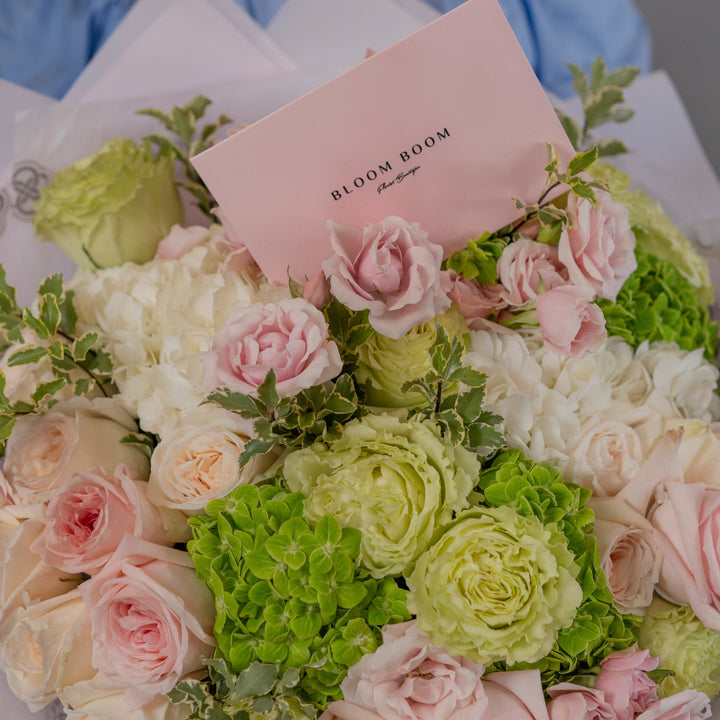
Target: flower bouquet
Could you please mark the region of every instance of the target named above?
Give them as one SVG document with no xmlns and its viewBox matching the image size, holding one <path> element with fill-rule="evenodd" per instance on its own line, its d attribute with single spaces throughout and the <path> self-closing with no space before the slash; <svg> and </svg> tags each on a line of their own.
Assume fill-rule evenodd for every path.
<svg viewBox="0 0 720 720">
<path fill-rule="evenodd" d="M 13 691 L 35 711 L 59 697 L 69 718 L 355 719 L 696 719 L 710 717 L 709 697 L 720 691 L 719 456 L 716 338 L 707 268 L 658 205 L 598 156 L 622 149 L 612 142 L 587 146 L 587 131 L 601 120 L 628 114 L 618 106 L 634 71 L 607 74 L 599 60 L 590 79 L 575 75 L 588 114 L 584 127 L 562 120 L 579 151 L 565 169 L 549 146 L 546 187 L 535 203 L 517 202 L 518 220 L 496 232 L 485 232 L 449 257 L 413 219 L 391 217 L 359 227 L 328 223 L 333 253 L 317 276 L 275 284 L 265 278 L 233 231 L 219 223 L 212 199 L 188 159 L 210 145 L 228 118 L 201 127 L 206 98 L 168 112 L 148 110 L 172 136 L 152 135 L 140 146 L 119 139 L 56 176 L 36 205 L 35 229 L 60 245 L 81 267 L 74 278 L 48 277 L 31 307 L 20 309 L 4 272 L 0 278 L 1 327 L 0 434 L 5 444 L 0 515 L 0 664 Z M 210 216 L 211 226 L 182 227 L 182 207 L 173 178 L 173 161 L 183 167 L 182 189 Z"/>
</svg>

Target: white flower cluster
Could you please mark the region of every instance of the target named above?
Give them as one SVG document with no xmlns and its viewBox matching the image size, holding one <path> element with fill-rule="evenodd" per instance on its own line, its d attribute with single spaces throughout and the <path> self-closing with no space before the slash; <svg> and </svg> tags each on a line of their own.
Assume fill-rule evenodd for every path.
<svg viewBox="0 0 720 720">
<path fill-rule="evenodd" d="M 695 418 L 710 422 L 720 417 L 720 400 L 716 393 L 719 370 L 703 358 L 702 349 L 687 352 L 670 343 L 643 343 L 635 351 L 619 337 L 612 337 L 597 351 L 580 358 L 562 357 L 547 349 L 538 328 L 526 328 L 518 333 L 486 321 L 470 334 L 473 342 L 465 362 L 487 375 L 486 402 L 489 409 L 503 416 L 505 435 L 510 444 L 521 449 L 534 460 L 548 462 L 562 469 L 567 480 L 592 488 L 596 495 L 612 495 L 636 473 L 671 419 Z"/>
<path fill-rule="evenodd" d="M 131 415 L 139 418 L 142 429 L 163 436 L 175 423 L 182 412 L 198 406 L 207 394 L 202 385 L 201 357 L 233 308 L 254 303 L 259 290 L 253 270 L 235 270 L 215 243 L 215 239 L 222 229 L 213 225 L 205 241 L 177 259 L 154 260 L 142 265 L 127 263 L 122 266 L 95 271 L 81 270 L 72 281 L 81 332 L 96 330 L 112 356 L 114 367 L 113 379 L 120 391 L 118 398 Z"/>
</svg>

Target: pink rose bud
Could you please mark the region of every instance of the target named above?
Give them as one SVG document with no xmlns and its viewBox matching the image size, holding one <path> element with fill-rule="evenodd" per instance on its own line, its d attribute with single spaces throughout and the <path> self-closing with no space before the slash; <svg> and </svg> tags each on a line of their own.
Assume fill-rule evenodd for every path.
<svg viewBox="0 0 720 720">
<path fill-rule="evenodd" d="M 487 318 L 493 311 L 507 307 L 507 303 L 504 297 L 504 289 L 502 285 L 483 285 L 474 280 L 469 280 L 451 271 L 451 288 L 449 294 L 451 300 L 466 321 Z"/>
<path fill-rule="evenodd" d="M 209 229 L 199 226 L 193 226 L 185 228 L 175 223 L 172 227 L 169 235 L 159 242 L 155 258 L 162 259 L 178 259 L 206 240 L 209 236 Z"/>
<path fill-rule="evenodd" d="M 325 306 L 330 301 L 330 286 L 323 272 L 321 270 L 307 282 L 303 289 L 302 297 L 314 306 L 319 309 Z"/>
<path fill-rule="evenodd" d="M 328 221 L 334 256 L 321 265 L 330 282 L 332 294 L 347 307 L 356 311 L 369 310 L 369 321 L 377 332 L 394 339 L 402 338 L 412 327 L 429 321 L 449 308 L 451 301 L 447 295 L 449 280 L 441 270 L 443 248 L 428 241 L 428 234 L 416 223 L 409 223 L 399 217 L 389 217 L 376 224 L 367 225 L 362 229 Z"/>
<path fill-rule="evenodd" d="M 557 354 L 574 357 L 582 357 L 586 352 L 596 350 L 607 338 L 603 313 L 597 305 L 589 302 L 587 292 L 575 286 L 568 285 L 549 290 L 539 296 L 536 301 L 537 317 L 545 343 Z"/>
<path fill-rule="evenodd" d="M 552 699 L 547 708 L 550 720 L 617 720 L 617 716 L 614 708 L 605 698 L 602 691 L 585 687 L 571 683 L 561 683 L 548 689 L 548 693 Z"/>
<path fill-rule="evenodd" d="M 203 383 L 209 389 L 224 387 L 248 395 L 256 396 L 258 387 L 262 384 L 270 370 L 274 370 L 276 377 L 276 391 L 280 397 L 290 397 L 305 389 L 322 383 L 338 375 L 343 368 L 337 345 L 328 339 L 328 328 L 324 317 L 318 309 L 302 298 L 293 298 L 265 305 L 259 303 L 234 310 L 213 340 L 210 351 L 203 356 Z"/>
</svg>

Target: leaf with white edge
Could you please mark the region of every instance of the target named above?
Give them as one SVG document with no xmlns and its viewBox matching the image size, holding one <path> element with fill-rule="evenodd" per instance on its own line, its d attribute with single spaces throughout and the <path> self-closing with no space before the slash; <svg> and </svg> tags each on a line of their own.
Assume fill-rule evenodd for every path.
<svg viewBox="0 0 720 720">
<path fill-rule="evenodd" d="M 15 288 L 9 285 L 6 280 L 6 273 L 4 268 L 0 263 L 0 294 L 5 295 L 12 305 L 16 307 L 15 303 L 16 293 Z"/>
<path fill-rule="evenodd" d="M 585 102 L 589 94 L 589 89 L 587 77 L 581 68 L 574 64 L 568 63 L 567 65 L 573 77 L 573 88 L 582 101 Z"/>
<path fill-rule="evenodd" d="M 233 686 L 227 699 L 231 703 L 240 700 L 265 695 L 269 693 L 273 690 L 278 674 L 278 669 L 276 665 L 264 663 L 254 663 L 239 674 Z"/>
<path fill-rule="evenodd" d="M 48 346 L 48 352 L 51 358 L 61 360 L 65 357 L 64 345 L 61 340 L 56 340 Z"/>
<path fill-rule="evenodd" d="M 53 395 L 65 386 L 68 382 L 63 378 L 55 379 L 57 380 L 39 384 L 35 390 L 31 395 L 33 401 L 38 404 L 46 397 Z"/>
<path fill-rule="evenodd" d="M 186 147 L 191 143 L 194 132 L 194 121 L 189 112 L 179 107 L 173 107 L 172 114 L 174 125 L 173 129 L 181 139 Z"/>
<path fill-rule="evenodd" d="M 157 120 L 169 131 L 173 131 L 173 119 L 165 113 L 157 109 L 151 108 L 137 110 L 137 114 L 145 115 L 153 118 Z"/>
<path fill-rule="evenodd" d="M 537 242 L 549 245 L 557 245 L 562 234 L 563 226 L 562 221 L 550 224 L 541 226 L 535 241 Z"/>
<path fill-rule="evenodd" d="M 591 128 L 596 127 L 606 122 L 611 118 L 613 105 L 624 102 L 624 96 L 621 89 L 613 87 L 608 87 L 599 91 L 588 104 L 585 109 L 586 121 L 586 127 Z"/>
<path fill-rule="evenodd" d="M 588 169 L 592 163 L 596 161 L 598 156 L 598 150 L 596 146 L 593 146 L 590 150 L 578 153 L 570 162 L 568 166 L 568 174 L 574 176 Z"/>
<path fill-rule="evenodd" d="M 626 122 L 630 120 L 634 117 L 635 113 L 633 109 L 626 106 L 621 106 L 614 109 L 609 117 L 610 121 L 619 123 Z"/>
<path fill-rule="evenodd" d="M 0 415 L 0 442 L 7 440 L 11 435 L 16 422 L 16 417 L 13 415 Z"/>
<path fill-rule="evenodd" d="M 274 408 L 278 406 L 280 399 L 276 390 L 276 375 L 274 369 L 271 368 L 263 381 L 257 388 L 258 399 L 264 404 L 269 407 Z"/>
<path fill-rule="evenodd" d="M 84 360 L 91 349 L 98 339 L 97 333 L 93 332 L 88 332 L 83 335 L 75 339 L 72 346 L 71 353 L 74 360 L 79 361 Z"/>
<path fill-rule="evenodd" d="M 33 364 L 37 362 L 48 355 L 48 350 L 46 347 L 31 345 L 15 351 L 8 360 L 8 366 L 13 367 L 28 364 Z"/>
<path fill-rule="evenodd" d="M 604 140 L 601 140 L 596 143 L 600 157 L 606 157 L 626 153 L 628 152 L 626 145 L 621 140 L 615 139 L 608 139 Z"/>
<path fill-rule="evenodd" d="M 243 468 L 256 454 L 264 454 L 271 450 L 277 443 L 276 439 L 264 440 L 266 439 L 253 438 L 245 445 L 243 451 L 240 455 L 238 460 L 239 468 Z"/>
<path fill-rule="evenodd" d="M 52 294 L 46 294 L 40 297 L 40 319 L 48 331 L 51 337 L 55 335 L 61 320 L 61 315 L 57 297 Z"/>
<path fill-rule="evenodd" d="M 206 109 L 211 103 L 211 100 L 201 94 L 199 94 L 192 99 L 185 107 L 187 111 L 193 114 L 196 119 L 203 117 Z"/>
<path fill-rule="evenodd" d="M 38 295 L 41 296 L 45 294 L 49 294 L 54 296 L 59 300 L 63 293 L 63 276 L 59 273 L 55 273 L 45 278 L 41 284 L 38 291 Z"/>
<path fill-rule="evenodd" d="M 579 197 L 588 199 L 592 202 L 593 206 L 597 208 L 597 199 L 594 190 L 583 183 L 579 183 L 570 185 L 572 193 Z"/>
<path fill-rule="evenodd" d="M 607 69 L 605 61 L 603 57 L 600 54 L 597 59 L 591 64 L 591 73 L 590 86 L 592 91 L 594 92 L 600 89 L 604 86 L 607 75 Z"/>
<path fill-rule="evenodd" d="M 628 87 L 636 80 L 640 73 L 640 69 L 633 66 L 625 66 L 614 71 L 609 74 L 606 79 L 607 85 L 611 85 L 626 88 Z"/>
<path fill-rule="evenodd" d="M 23 312 L 23 320 L 26 326 L 40 338 L 48 341 L 52 335 L 47 327 L 42 320 L 38 318 L 26 307 Z"/>
<path fill-rule="evenodd" d="M 94 385 L 94 381 L 90 378 L 81 378 L 75 381 L 73 391 L 75 396 L 80 396 L 87 395 L 90 391 L 93 385 Z"/>
<path fill-rule="evenodd" d="M 575 150 L 579 150 L 581 146 L 582 136 L 582 131 L 577 121 L 570 116 L 556 109 L 556 113 L 560 121 L 562 126 Z"/>
</svg>

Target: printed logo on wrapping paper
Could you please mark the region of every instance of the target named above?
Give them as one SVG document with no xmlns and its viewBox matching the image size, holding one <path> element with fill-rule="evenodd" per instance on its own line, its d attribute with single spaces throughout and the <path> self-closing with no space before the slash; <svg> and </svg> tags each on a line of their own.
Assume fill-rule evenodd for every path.
<svg viewBox="0 0 720 720">
<path fill-rule="evenodd" d="M 29 160 L 24 160 L 16 163 L 10 180 L 6 186 L 0 190 L 0 236 L 5 232 L 7 225 L 7 220 L 10 214 L 19 220 L 29 222 L 34 214 L 34 206 L 40 196 L 41 191 L 47 186 L 52 177 L 52 172 L 35 161 Z"/>
</svg>

